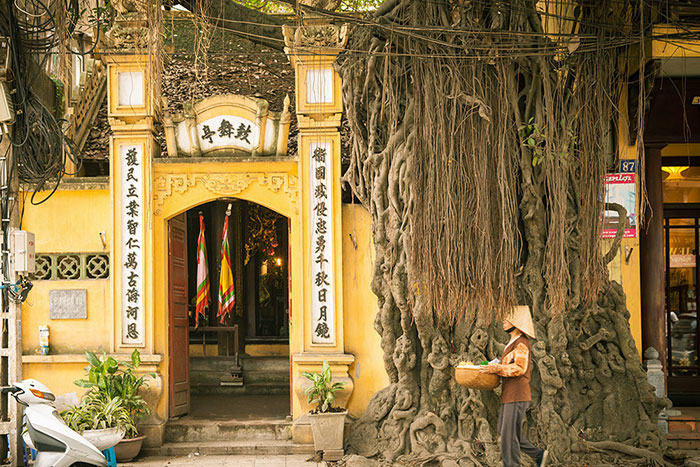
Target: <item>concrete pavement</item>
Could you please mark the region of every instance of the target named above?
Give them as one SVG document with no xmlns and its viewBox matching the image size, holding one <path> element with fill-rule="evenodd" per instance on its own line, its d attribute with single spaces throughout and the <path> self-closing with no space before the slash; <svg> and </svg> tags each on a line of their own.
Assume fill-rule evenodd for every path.
<svg viewBox="0 0 700 467">
<path fill-rule="evenodd" d="M 147 457 L 142 459 L 138 459 L 129 463 L 120 463 L 118 467 L 144 467 L 185 466 L 208 467 L 228 466 L 235 467 L 321 467 L 326 466 L 324 462 L 319 463 L 315 462 L 305 462 L 310 455 L 251 456 L 247 455 L 213 456 L 199 456 L 191 455 L 184 457 Z"/>
</svg>

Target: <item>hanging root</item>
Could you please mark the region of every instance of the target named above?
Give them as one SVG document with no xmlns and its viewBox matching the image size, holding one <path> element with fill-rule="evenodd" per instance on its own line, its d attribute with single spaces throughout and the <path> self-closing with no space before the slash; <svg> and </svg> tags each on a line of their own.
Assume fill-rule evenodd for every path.
<svg viewBox="0 0 700 467">
<path fill-rule="evenodd" d="M 649 385 L 632 337 L 622 286 L 609 280 L 605 263 L 619 251 L 619 237 L 604 257 L 599 242 L 605 173 L 613 166 L 615 149 L 610 133 L 626 78 L 622 64 L 633 51 L 628 48 L 630 27 L 639 12 L 624 1 L 602 0 L 597 3 L 524 0 L 404 0 L 387 3 L 369 23 L 354 28 L 338 64 L 351 140 L 349 165 L 343 179 L 371 214 L 376 258 L 371 288 L 378 297 L 377 329 L 391 385 L 375 395 L 362 418 L 350 430 L 349 448 L 368 456 L 380 455 L 387 463 L 411 458 L 423 463 L 460 461 L 491 466 L 501 462 L 495 433 L 499 401 L 494 392 L 465 389 L 455 384 L 453 367 L 459 362 L 500 359 L 506 337 L 495 323 L 514 304 L 530 305 L 538 338 L 533 344 L 532 405 L 527 414 L 528 439 L 547 448 L 562 465 L 581 465 L 628 455 L 608 443 L 584 453 L 575 450 L 582 432 L 590 442 L 628 439 L 637 460 L 661 464 L 665 441 L 655 425 L 661 406 Z"/>
</svg>

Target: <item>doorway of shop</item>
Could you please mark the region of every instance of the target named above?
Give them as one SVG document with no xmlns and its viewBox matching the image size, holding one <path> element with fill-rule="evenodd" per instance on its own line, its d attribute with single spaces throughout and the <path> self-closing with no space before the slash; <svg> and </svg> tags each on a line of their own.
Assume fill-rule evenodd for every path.
<svg viewBox="0 0 700 467">
<path fill-rule="evenodd" d="M 677 403 L 684 405 L 697 405 L 697 396 L 700 391 L 700 364 L 698 360 L 698 352 L 700 344 L 697 323 L 697 288 L 700 271 L 697 266 L 697 258 L 700 240 L 700 205 L 695 203 L 665 204 L 664 209 L 665 277 L 666 325 L 667 335 L 668 395 Z"/>
<path fill-rule="evenodd" d="M 259 204 L 237 199 L 219 199 L 190 209 L 169 220 L 170 392 L 170 418 L 220 420 L 283 420 L 290 414 L 289 303 L 289 223 L 287 218 Z M 206 303 L 207 289 L 211 300 L 204 310 L 197 308 L 198 297 Z M 204 268 L 200 257 L 205 249 L 207 264 Z M 228 254 L 222 254 L 226 249 L 224 240 L 228 241 Z M 218 302 L 221 287 L 223 306 Z"/>
</svg>

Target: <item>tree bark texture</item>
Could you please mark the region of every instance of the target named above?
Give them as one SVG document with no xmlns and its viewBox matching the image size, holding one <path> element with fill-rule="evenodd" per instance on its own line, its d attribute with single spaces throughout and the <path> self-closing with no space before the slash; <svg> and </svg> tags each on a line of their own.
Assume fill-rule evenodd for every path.
<svg viewBox="0 0 700 467">
<path fill-rule="evenodd" d="M 530 305 L 538 338 L 533 344 L 532 403 L 526 426 L 528 438 L 551 451 L 554 462 L 569 466 L 621 458 L 650 465 L 663 465 L 664 438 L 657 429 L 657 415 L 668 401 L 657 398 L 648 382 L 631 334 L 623 287 L 607 278 L 606 264 L 615 254 L 620 238 L 605 255 L 598 242 L 605 172 L 611 168 L 615 148 L 610 133 L 624 76 L 619 73 L 636 10 L 612 1 L 590 9 L 590 3 L 564 8 L 551 1 L 538 10 L 535 0 L 425 2 L 418 0 L 389 1 L 371 25 L 356 26 L 337 67 L 342 77 L 346 113 L 352 136 L 351 162 L 344 179 L 371 213 L 376 257 L 371 287 L 379 299 L 375 328 L 380 335 L 385 367 L 392 383 L 373 396 L 364 415 L 350 429 L 348 448 L 358 454 L 414 465 L 499 466 L 500 455 L 495 432 L 500 392 L 466 389 L 455 384 L 453 367 L 459 362 L 500 359 L 507 337 L 500 329 L 500 318 L 515 304 Z M 607 207 L 625 213 L 618 204 Z"/>
</svg>

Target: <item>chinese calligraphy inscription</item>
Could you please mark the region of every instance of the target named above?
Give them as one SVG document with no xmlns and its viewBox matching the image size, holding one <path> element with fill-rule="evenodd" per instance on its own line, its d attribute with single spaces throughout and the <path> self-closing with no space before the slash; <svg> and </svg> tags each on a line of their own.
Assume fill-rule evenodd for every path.
<svg viewBox="0 0 700 467">
<path fill-rule="evenodd" d="M 335 300 L 333 223 L 332 214 L 333 199 L 331 160 L 331 143 L 310 143 L 310 168 L 309 172 L 311 233 L 311 267 L 312 343 L 317 344 L 335 344 Z"/>
<path fill-rule="evenodd" d="M 143 250 L 143 228 L 144 210 L 142 178 L 143 152 L 143 147 L 139 145 L 123 145 L 120 152 L 121 166 L 121 273 L 122 278 L 121 283 L 122 345 L 139 346 L 144 345 L 144 329 L 143 284 L 144 269 Z"/>
<path fill-rule="evenodd" d="M 197 129 L 200 145 L 204 150 L 222 146 L 236 146 L 248 150 L 252 150 L 258 147 L 259 143 L 260 132 L 258 127 L 255 123 L 237 116 L 223 115 L 206 120 L 197 126 Z"/>
</svg>

